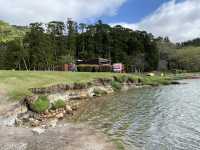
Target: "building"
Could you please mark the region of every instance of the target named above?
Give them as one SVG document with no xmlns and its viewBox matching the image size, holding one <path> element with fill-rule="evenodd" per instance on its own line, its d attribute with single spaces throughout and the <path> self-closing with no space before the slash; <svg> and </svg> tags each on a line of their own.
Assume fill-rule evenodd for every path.
<svg viewBox="0 0 200 150">
<path fill-rule="evenodd" d="M 109 59 L 99 58 L 95 58 L 97 59 L 93 59 L 81 60 L 77 60 L 77 64 L 80 65 L 81 64 L 96 65 L 111 65 L 111 60 Z"/>
</svg>

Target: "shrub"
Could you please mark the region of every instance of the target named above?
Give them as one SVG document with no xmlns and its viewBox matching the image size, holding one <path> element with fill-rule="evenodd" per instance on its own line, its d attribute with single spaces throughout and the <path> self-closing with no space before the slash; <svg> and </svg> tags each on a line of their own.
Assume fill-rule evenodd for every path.
<svg viewBox="0 0 200 150">
<path fill-rule="evenodd" d="M 112 70 L 112 66 L 110 65 L 96 65 L 82 64 L 83 65 L 78 65 L 77 67 L 78 71 L 83 72 L 111 72 Z"/>
<path fill-rule="evenodd" d="M 82 65 L 78 65 L 77 67 L 78 71 L 83 72 L 98 72 L 96 71 L 100 69 L 97 69 L 100 67 L 97 65 L 90 65 L 84 64 Z"/>
<path fill-rule="evenodd" d="M 64 108 L 65 106 L 65 102 L 62 100 L 59 100 L 55 101 L 52 105 L 52 109 L 56 110 L 56 109 L 60 108 Z"/>
<path fill-rule="evenodd" d="M 120 83 L 123 83 L 127 81 L 128 80 L 128 76 L 123 75 L 121 76 L 114 76 L 114 80 Z"/>
<path fill-rule="evenodd" d="M 99 72 L 111 72 L 112 70 L 112 66 L 110 65 L 100 65 L 99 68 Z"/>
<path fill-rule="evenodd" d="M 122 87 L 121 83 L 117 82 L 118 81 L 113 80 L 111 84 L 111 85 L 115 91 L 121 90 Z"/>
<path fill-rule="evenodd" d="M 50 105 L 49 101 L 46 96 L 40 96 L 37 100 L 30 105 L 30 107 L 32 110 L 33 111 L 39 113 L 44 112 L 48 109 Z"/>
</svg>

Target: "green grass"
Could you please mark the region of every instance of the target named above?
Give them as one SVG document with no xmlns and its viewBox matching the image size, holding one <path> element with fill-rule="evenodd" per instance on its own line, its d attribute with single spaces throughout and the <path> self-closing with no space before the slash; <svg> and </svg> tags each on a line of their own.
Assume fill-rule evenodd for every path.
<svg viewBox="0 0 200 150">
<path fill-rule="evenodd" d="M 59 100 L 55 101 L 52 105 L 52 109 L 55 110 L 59 108 L 64 108 L 65 106 L 65 102 L 62 100 Z"/>
<path fill-rule="evenodd" d="M 150 85 L 154 86 L 161 85 L 167 85 L 171 83 L 172 80 L 173 79 L 167 76 L 166 77 L 154 76 L 150 77 L 152 76 L 147 76 L 145 77 L 144 77 L 141 79 L 144 85 Z"/>
<path fill-rule="evenodd" d="M 121 83 L 115 80 L 113 81 L 112 81 L 111 85 L 114 90 L 117 91 L 121 90 L 122 86 Z"/>
<path fill-rule="evenodd" d="M 112 78 L 113 76 L 122 77 L 122 80 L 124 80 L 124 75 L 128 75 L 128 78 L 130 78 L 137 81 L 139 79 L 144 82 L 144 84 L 156 85 L 157 84 L 167 84 L 169 81 L 169 77 L 161 77 L 157 76 L 153 77 L 148 77 L 144 75 L 128 74 L 106 73 L 93 73 L 83 72 L 85 73 L 79 72 L 74 73 L 70 72 L 48 72 L 42 71 L 44 72 L 34 71 L 0 71 L 0 94 L 2 90 L 7 92 L 7 96 L 12 100 L 21 100 L 22 96 L 29 95 L 33 94 L 29 91 L 30 88 L 34 88 L 47 87 L 51 85 L 53 85 L 61 83 L 81 83 L 88 82 L 97 78 Z M 120 88 L 118 84 L 113 83 L 113 84 L 117 89 Z"/>
<path fill-rule="evenodd" d="M 31 71 L 33 72 L 23 71 L 0 71 L 0 90 L 6 91 L 11 100 L 19 100 L 25 95 L 31 95 L 31 93 L 28 89 L 32 88 L 45 87 L 56 84 L 61 83 L 73 83 L 88 82 L 96 78 L 108 78 L 118 74 L 108 73 L 84 73 L 58 72 L 37 72 Z"/>
<path fill-rule="evenodd" d="M 39 113 L 44 112 L 46 112 L 44 111 L 48 109 L 50 105 L 49 101 L 46 96 L 40 96 L 34 103 L 30 105 L 30 106 L 32 110 L 33 111 Z"/>
</svg>

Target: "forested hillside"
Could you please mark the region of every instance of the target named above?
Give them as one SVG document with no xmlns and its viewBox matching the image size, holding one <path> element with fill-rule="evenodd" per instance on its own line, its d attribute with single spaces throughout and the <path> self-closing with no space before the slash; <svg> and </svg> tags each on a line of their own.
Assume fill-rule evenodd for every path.
<svg viewBox="0 0 200 150">
<path fill-rule="evenodd" d="M 181 43 L 174 44 L 166 37 L 164 38 L 160 37 L 156 38 L 151 34 L 144 31 L 134 31 L 119 25 L 113 27 L 100 21 L 94 24 L 90 24 L 78 23 L 70 19 L 68 19 L 66 23 L 63 22 L 53 21 L 46 24 L 42 23 L 32 23 L 27 27 L 21 27 L 13 26 L 1 21 L 0 26 L 0 69 L 34 70 L 56 70 L 58 66 L 60 66 L 66 63 L 73 63 L 79 59 L 99 58 L 99 57 L 111 59 L 113 64 L 120 62 L 124 64 L 127 72 L 140 71 L 150 71 L 159 69 L 164 71 L 173 70 L 200 71 L 200 42 L 199 38 Z"/>
<path fill-rule="evenodd" d="M 10 41 L 15 40 L 13 39 L 19 38 L 25 36 L 25 35 L 28 30 L 28 28 L 26 27 L 19 26 L 15 26 L 9 25 L 9 24 L 5 22 L 0 20 L 0 42 L 5 42 L 3 43 Z"/>
<path fill-rule="evenodd" d="M 160 53 L 160 59 L 159 64 L 161 65 L 160 68 L 167 70 L 174 70 L 185 71 L 189 71 L 194 72 L 192 71 L 199 72 L 200 70 L 200 42 L 199 38 L 181 43 L 174 44 L 168 40 L 165 40 L 161 38 L 157 41 L 157 45 Z"/>
<path fill-rule="evenodd" d="M 99 21 L 95 24 L 88 25 L 83 23 L 79 24 L 72 20 L 68 19 L 67 23 L 54 21 L 47 23 L 49 24 L 37 23 L 33 23 L 29 25 L 29 30 L 23 38 L 17 38 L 13 40 L 7 40 L 8 42 L 1 44 L 1 57 L 5 60 L 1 62 L 1 69 L 13 69 L 36 70 L 54 70 L 56 66 L 61 65 L 65 63 L 71 63 L 78 59 L 98 58 L 99 57 L 107 58 L 111 59 L 113 63 L 117 62 L 121 62 L 126 65 L 127 71 L 131 71 L 135 69 L 142 71 L 148 71 L 157 69 L 157 67 L 159 60 L 159 54 L 154 36 L 144 31 L 134 31 L 130 29 L 119 26 L 112 27 Z"/>
</svg>

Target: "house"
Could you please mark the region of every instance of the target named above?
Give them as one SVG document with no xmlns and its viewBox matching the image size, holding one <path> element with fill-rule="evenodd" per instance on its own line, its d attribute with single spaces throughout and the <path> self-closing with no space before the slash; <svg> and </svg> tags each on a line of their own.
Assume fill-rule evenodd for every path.
<svg viewBox="0 0 200 150">
<path fill-rule="evenodd" d="M 125 71 L 125 68 L 123 64 L 121 63 L 117 63 L 113 64 L 113 72 L 121 73 Z"/>
<path fill-rule="evenodd" d="M 96 58 L 96 59 L 78 60 L 77 61 L 77 70 L 81 72 L 111 72 L 112 70 L 111 60 L 109 59 L 100 58 Z"/>
</svg>

